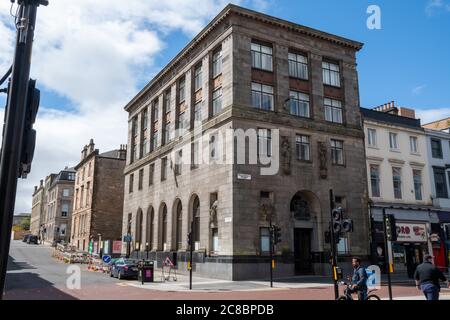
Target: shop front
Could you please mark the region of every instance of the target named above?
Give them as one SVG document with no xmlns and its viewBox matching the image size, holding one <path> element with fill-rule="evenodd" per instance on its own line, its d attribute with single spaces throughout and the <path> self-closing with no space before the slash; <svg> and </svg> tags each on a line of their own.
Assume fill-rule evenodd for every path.
<svg viewBox="0 0 450 320">
<path fill-rule="evenodd" d="M 440 268 L 442 272 L 450 271 L 450 212 L 440 211 L 438 214 L 440 224 L 435 227 L 433 243 L 433 247 L 436 265 Z"/>
</svg>

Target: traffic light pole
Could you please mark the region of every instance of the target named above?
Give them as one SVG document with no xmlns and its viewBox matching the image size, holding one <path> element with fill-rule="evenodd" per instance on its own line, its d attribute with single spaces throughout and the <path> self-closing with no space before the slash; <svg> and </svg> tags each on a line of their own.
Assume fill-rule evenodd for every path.
<svg viewBox="0 0 450 320">
<path fill-rule="evenodd" d="M 2 300 L 5 281 L 10 243 L 10 239 L 17 187 L 17 182 L 21 166 L 20 161 L 21 159 L 23 135 L 25 127 L 26 103 L 30 70 L 32 47 L 36 18 L 37 8 L 40 4 L 47 5 L 47 1 L 37 0 L 22 0 L 18 2 L 20 6 L 18 20 L 16 46 L 14 60 L 12 70 L 12 75 L 8 93 L 5 122 L 3 130 L 3 136 L 0 165 L 0 298 Z"/>
<path fill-rule="evenodd" d="M 390 265 L 389 257 L 388 244 L 387 228 L 386 219 L 387 217 L 386 212 L 386 208 L 382 208 L 383 218 L 384 237 L 385 251 L 384 253 L 385 259 L 385 263 L 387 267 L 388 288 L 389 294 L 389 298 L 391 301 L 393 297 L 392 294 L 392 290 Z"/>
<path fill-rule="evenodd" d="M 339 290 L 337 281 L 336 276 L 337 261 L 336 252 L 336 244 L 335 237 L 336 237 L 332 223 L 333 219 L 333 214 L 332 214 L 334 207 L 334 202 L 333 191 L 331 188 L 329 192 L 330 202 L 330 218 L 331 216 L 330 222 L 330 226 L 331 244 L 330 242 L 331 250 L 331 257 L 332 271 L 334 287 L 335 299 L 338 299 L 339 295 Z"/>
<path fill-rule="evenodd" d="M 270 246 L 269 250 L 270 254 L 270 287 L 273 288 L 273 259 L 274 243 L 274 239 L 273 230 L 272 221 L 270 218 L 269 223 L 269 234 Z"/>
<path fill-rule="evenodd" d="M 192 272 L 193 266 L 193 241 L 194 243 L 193 239 L 194 221 L 192 221 L 191 224 L 191 230 L 189 240 L 190 253 L 189 268 L 189 287 L 191 291 L 192 289 L 192 282 L 193 270 Z"/>
</svg>

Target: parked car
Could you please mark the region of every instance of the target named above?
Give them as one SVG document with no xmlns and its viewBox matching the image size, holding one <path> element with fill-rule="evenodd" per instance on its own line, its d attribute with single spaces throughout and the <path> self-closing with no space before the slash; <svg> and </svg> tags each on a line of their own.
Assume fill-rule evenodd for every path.
<svg viewBox="0 0 450 320">
<path fill-rule="evenodd" d="M 106 273 L 110 274 L 111 278 L 112 276 L 112 269 L 114 265 L 120 258 L 112 258 L 110 262 L 107 264 L 107 268 Z"/>
<path fill-rule="evenodd" d="M 27 242 L 27 244 L 38 244 L 38 237 L 34 235 L 30 235 L 32 236 L 28 237 Z"/>
<path fill-rule="evenodd" d="M 24 235 L 24 236 L 22 241 L 26 243 L 27 242 L 29 237 L 33 235 L 31 234 L 28 234 Z"/>
<path fill-rule="evenodd" d="M 137 279 L 138 277 L 138 260 L 122 258 L 121 258 L 114 262 L 114 263 L 111 268 L 111 277 L 117 277 L 118 279 L 129 278 Z"/>
</svg>

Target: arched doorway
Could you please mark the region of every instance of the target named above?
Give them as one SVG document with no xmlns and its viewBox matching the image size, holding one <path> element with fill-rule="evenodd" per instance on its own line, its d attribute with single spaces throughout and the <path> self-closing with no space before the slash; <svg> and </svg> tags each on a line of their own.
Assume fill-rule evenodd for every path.
<svg viewBox="0 0 450 320">
<path fill-rule="evenodd" d="M 153 245 L 154 227 L 154 211 L 152 206 L 150 206 L 147 211 L 146 228 L 146 250 L 149 251 L 153 249 Z"/>
<path fill-rule="evenodd" d="M 143 213 L 141 209 L 139 208 L 137 212 L 136 218 L 135 235 L 135 249 L 136 251 L 140 251 L 142 246 L 142 239 L 143 219 Z"/>
<path fill-rule="evenodd" d="M 167 239 L 168 241 L 167 234 L 167 218 L 168 220 L 167 213 L 167 207 L 165 203 L 162 203 L 160 207 L 159 214 L 159 229 L 160 227 L 159 233 L 160 235 L 159 240 L 160 238 L 159 250 L 164 251 L 167 249 Z"/>
<path fill-rule="evenodd" d="M 300 275 L 305 274 L 311 274 L 313 271 L 312 259 L 313 245 L 317 247 L 313 248 L 318 251 L 319 249 L 317 244 L 318 240 L 318 235 L 322 232 L 318 218 L 320 215 L 320 203 L 318 198 L 312 191 L 299 191 L 292 196 L 290 203 L 290 210 L 291 216 L 294 221 L 294 249 L 295 273 Z"/>
<path fill-rule="evenodd" d="M 182 209 L 182 204 L 180 199 L 176 199 L 174 203 L 173 210 L 173 230 L 176 231 L 172 233 L 173 235 L 173 248 L 176 252 L 182 248 L 182 228 L 183 224 Z"/>
<path fill-rule="evenodd" d="M 189 219 L 188 232 L 192 232 L 194 245 L 200 242 L 200 222 L 201 224 L 200 215 L 200 201 L 198 195 L 194 194 L 193 194 L 189 202 Z"/>
</svg>

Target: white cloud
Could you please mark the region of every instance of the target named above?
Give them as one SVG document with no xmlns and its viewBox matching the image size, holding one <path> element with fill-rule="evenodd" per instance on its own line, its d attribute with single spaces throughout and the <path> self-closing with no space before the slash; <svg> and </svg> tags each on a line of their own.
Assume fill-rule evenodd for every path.
<svg viewBox="0 0 450 320">
<path fill-rule="evenodd" d="M 432 108 L 428 109 L 416 109 L 416 117 L 420 119 L 422 124 L 426 124 L 435 121 L 449 117 L 450 117 L 450 108 Z"/>
<path fill-rule="evenodd" d="M 419 86 L 418 86 L 412 89 L 412 93 L 415 95 L 420 95 L 424 90 L 427 86 L 428 85 L 421 85 Z"/>
<path fill-rule="evenodd" d="M 122 108 L 145 82 L 149 81 L 155 71 L 162 66 L 154 66 L 154 58 L 168 46 L 163 39 L 174 31 L 181 31 L 190 39 L 215 16 L 229 1 L 225 0 L 173 0 L 167 1 L 143 0 L 51 0 L 49 7 L 39 7 L 33 52 L 31 76 L 36 79 L 44 94 L 52 92 L 67 98 L 74 108 L 72 112 L 46 108 L 41 106 L 35 126 L 37 130 L 37 145 L 31 173 L 27 179 L 19 181 L 15 212 L 30 211 L 33 186 L 50 173 L 55 173 L 67 166 L 74 166 L 79 160 L 81 149 L 93 137 L 101 152 L 116 148 L 127 141 L 127 115 Z M 12 63 L 15 32 L 9 1 L 0 1 L 0 73 L 4 72 Z M 248 5 L 258 10 L 267 10 L 268 0 L 238 0 L 233 3 Z M 64 109 L 68 106 L 51 106 Z M 0 109 L 0 120 L 4 111 Z"/>
<path fill-rule="evenodd" d="M 425 11 L 428 16 L 432 16 L 434 13 L 439 12 L 450 12 L 450 3 L 448 3 L 443 0 L 430 0 L 427 4 Z"/>
</svg>

